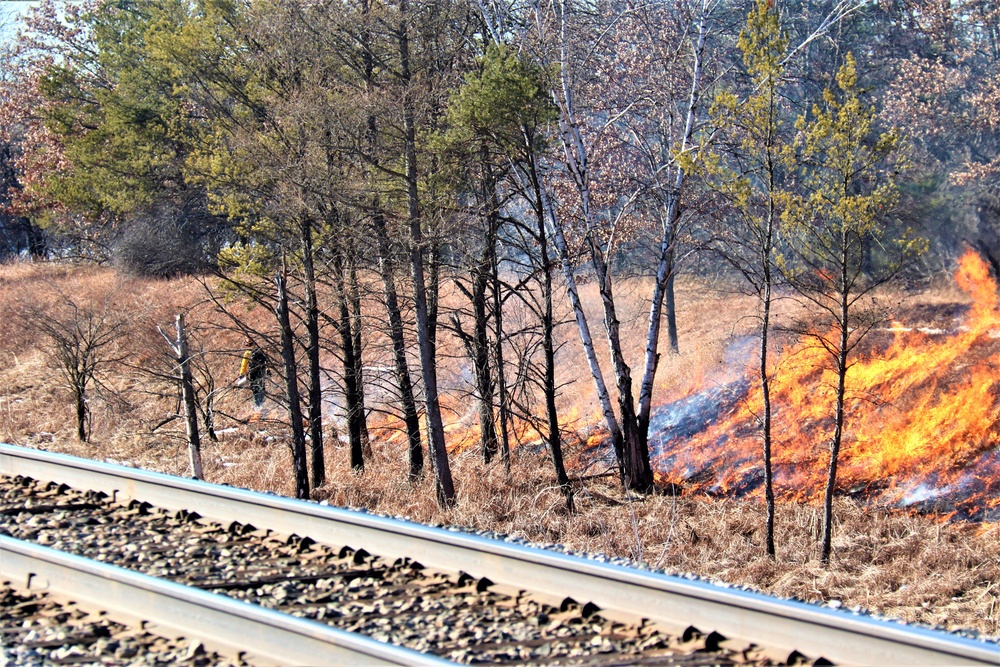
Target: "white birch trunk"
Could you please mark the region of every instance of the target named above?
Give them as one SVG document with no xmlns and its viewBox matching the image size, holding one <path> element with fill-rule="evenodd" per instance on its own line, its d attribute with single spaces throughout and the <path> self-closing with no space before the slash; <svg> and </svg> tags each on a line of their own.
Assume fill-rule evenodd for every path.
<svg viewBox="0 0 1000 667">
<path fill-rule="evenodd" d="M 662 318 L 664 293 L 671 268 L 670 264 L 672 236 L 675 232 L 681 195 L 686 175 L 681 167 L 677 167 L 673 190 L 669 193 L 666 220 L 661 238 L 660 256 L 652 301 L 650 308 L 643 376 L 639 399 L 638 421 L 642 428 L 648 428 L 651 409 L 653 386 L 659 358 L 658 347 Z M 698 36 L 694 53 L 691 90 L 680 148 L 681 154 L 688 149 L 694 129 L 696 114 L 698 106 L 702 56 L 705 43 L 707 3 L 703 2 L 697 30 Z"/>
<path fill-rule="evenodd" d="M 584 351 L 608 428 L 613 438 L 621 440 L 621 431 L 597 357 L 587 318 L 579 294 L 561 221 L 556 214 L 543 186 L 540 190 L 540 195 L 563 272 L 567 290 Z M 536 162 L 535 169 L 539 169 Z"/>
</svg>

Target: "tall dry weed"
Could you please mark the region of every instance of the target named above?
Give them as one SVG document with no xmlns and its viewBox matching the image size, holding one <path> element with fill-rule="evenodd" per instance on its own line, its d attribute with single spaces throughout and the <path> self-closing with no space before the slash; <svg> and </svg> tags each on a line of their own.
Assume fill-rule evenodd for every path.
<svg viewBox="0 0 1000 667">
<path fill-rule="evenodd" d="M 691 573 L 784 596 L 868 609 L 909 621 L 973 628 L 990 635 L 1000 635 L 1000 526 L 940 523 L 936 518 L 838 500 L 834 561 L 828 569 L 818 563 L 819 508 L 781 503 L 776 516 L 777 559 L 767 558 L 762 545 L 764 509 L 759 499 L 729 500 L 661 495 L 631 500 L 603 469 L 579 466 L 589 427 L 598 421 L 596 401 L 572 324 L 559 326 L 559 407 L 565 419 L 567 460 L 575 463 L 576 513 L 568 513 L 544 449 L 532 443 L 538 436 L 525 428 L 509 476 L 501 465 L 484 466 L 475 446 L 453 452 L 452 463 L 458 491 L 458 505 L 446 510 L 437 506 L 431 475 L 409 482 L 404 439 L 389 429 L 373 442 L 373 456 L 362 475 L 350 470 L 347 446 L 337 433 L 336 374 L 328 377 L 332 419 L 327 439 L 327 485 L 314 491 L 315 499 L 430 523 L 451 524 L 643 562 L 657 570 Z M 206 292 L 198 280 L 133 280 L 121 285 L 116 301 L 137 314 L 125 345 L 130 359 L 108 380 L 118 395 L 95 396 L 93 443 L 75 442 L 69 404 L 32 333 L 18 329 L 10 317 L 0 318 L 0 437 L 5 441 L 182 475 L 189 473 L 181 422 L 164 420 L 177 412 L 176 388 L 156 375 L 169 369 L 168 351 L 155 326 L 170 327 L 175 313 L 185 311 L 207 368 L 217 383 L 217 442 L 203 437 L 203 465 L 209 481 L 291 495 L 293 490 L 288 432 L 281 407 L 269 401 L 258 415 L 245 392 L 233 386 L 242 350 L 242 335 L 205 300 Z M 678 281 L 680 355 L 663 354 L 656 388 L 662 401 L 723 379 L 749 361 L 738 343 L 753 327 L 751 299 L 715 291 L 701 281 Z M 122 281 L 115 272 L 102 268 L 36 264 L 0 265 L 0 312 L 8 312 L 20 297 L 44 299 L 46 286 L 57 285 L 80 296 L 97 295 Z M 448 389 L 452 440 L 475 442 L 467 362 L 459 345 L 442 332 L 442 376 Z M 619 294 L 628 297 L 620 312 L 631 364 L 641 362 L 649 296 L 649 283 L 636 279 L 622 286 Z M 929 292 L 912 312 L 932 320 L 953 309 L 960 296 L 946 290 Z M 380 367 L 390 367 L 390 350 L 378 327 L 371 327 L 364 351 L 374 380 Z M 270 316 L 260 308 L 238 313 L 256 330 L 267 331 Z M 600 318 L 593 285 L 583 289 L 590 309 Z M 444 306 L 456 305 L 461 297 L 446 292 Z M 335 350 L 327 350 L 326 364 L 336 370 Z M 367 303 L 366 315 L 377 319 L 377 303 Z M 372 418 L 391 430 L 392 417 Z M 794 314 L 797 305 L 783 302 L 784 313 Z"/>
</svg>

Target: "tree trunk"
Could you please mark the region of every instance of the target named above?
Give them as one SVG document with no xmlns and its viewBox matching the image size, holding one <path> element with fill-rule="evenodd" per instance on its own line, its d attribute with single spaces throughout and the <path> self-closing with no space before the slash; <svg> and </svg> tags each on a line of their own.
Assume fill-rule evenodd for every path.
<svg viewBox="0 0 1000 667">
<path fill-rule="evenodd" d="M 183 314 L 178 314 L 175 321 L 176 335 L 175 351 L 180 371 L 180 375 L 189 457 L 193 479 L 204 479 L 203 473 L 198 424 L 198 416 L 195 399 L 195 394 L 186 338 Z"/>
<path fill-rule="evenodd" d="M 835 492 L 839 454 L 842 439 L 844 420 L 844 398 L 846 382 L 846 330 L 842 334 L 841 341 L 843 346 L 838 354 L 838 381 L 836 401 L 836 421 L 835 430 L 830 449 L 830 458 L 824 498 L 824 522 L 821 561 L 825 566 L 829 564 L 832 548 L 833 501 Z"/>
<path fill-rule="evenodd" d="M 439 313 L 441 253 L 441 246 L 439 242 L 432 240 L 429 242 L 425 241 L 424 246 L 427 250 L 427 285 L 428 335 L 432 349 L 436 357 L 438 319 Z"/>
<path fill-rule="evenodd" d="M 769 144 L 767 161 L 768 175 L 768 213 L 759 260 L 761 265 L 763 282 L 760 357 L 760 373 L 762 396 L 764 404 L 763 427 L 764 448 L 763 446 L 766 514 L 765 546 L 767 554 L 773 559 L 776 553 L 774 540 L 775 500 L 773 484 L 772 445 L 772 423 L 771 390 L 768 369 L 768 351 L 773 290 L 772 255 L 778 213 L 775 198 L 776 183 L 775 179 L 776 165 L 771 154 L 774 138 L 772 133 Z M 771 109 L 774 114 L 773 95 Z M 772 121 L 770 127 L 776 127 Z"/>
<path fill-rule="evenodd" d="M 764 405 L 763 416 L 763 431 L 764 443 L 763 452 L 765 485 L 766 519 L 765 544 L 767 554 L 773 558 L 775 554 L 774 532 L 775 502 L 773 483 L 772 454 L 772 416 L 769 373 L 767 369 L 768 359 L 769 329 L 771 302 L 771 288 L 770 269 L 765 267 L 765 288 L 762 305 L 762 316 L 759 359 L 760 363 L 759 371 Z"/>
<path fill-rule="evenodd" d="M 307 354 L 309 378 L 308 398 L 312 487 L 316 488 L 325 484 L 325 459 L 324 455 L 320 353 L 319 311 L 317 299 L 311 220 L 303 219 L 300 228 L 303 256 L 303 269 L 305 281 L 307 346 Z"/>
<path fill-rule="evenodd" d="M 672 283 L 672 248 L 673 236 L 678 210 L 677 191 L 669 196 L 666 215 L 660 240 L 660 249 L 654 286 L 648 320 L 643 376 L 639 394 L 638 427 L 647 434 L 652 405 L 652 396 L 656 373 L 660 357 L 658 349 L 664 302 L 673 303 Z"/>
<path fill-rule="evenodd" d="M 405 90 L 403 108 L 404 134 L 404 155 L 406 174 L 406 191 L 410 240 L 410 261 L 413 284 L 417 334 L 425 393 L 425 412 L 431 456 L 435 472 L 438 502 L 445 506 L 454 505 L 455 491 L 449 464 L 440 409 L 437 381 L 433 330 L 429 314 L 423 255 L 424 249 L 419 203 L 415 118 L 414 102 L 411 98 L 412 90 Z M 408 88 L 411 84 L 410 60 L 407 22 L 408 4 L 405 0 L 399 4 L 403 18 L 398 27 L 398 41 L 402 84 Z"/>
<path fill-rule="evenodd" d="M 339 249 L 335 254 L 332 264 L 336 283 L 338 315 L 337 328 L 340 340 L 342 359 L 345 405 L 350 447 L 350 460 L 352 471 L 364 472 L 364 461 L 359 400 L 360 389 L 357 384 L 356 369 L 356 353 L 352 328 L 345 273 L 345 261 Z"/>
<path fill-rule="evenodd" d="M 393 348 L 394 368 L 407 435 L 409 468 L 409 476 L 412 481 L 423 473 L 424 459 L 418 415 L 406 353 L 406 345 L 395 280 L 394 263 L 384 217 L 379 210 L 378 202 L 375 202 L 373 219 L 379 256 L 378 263 L 380 274 L 383 282 L 384 294 L 389 322 L 389 332 Z"/>
<path fill-rule="evenodd" d="M 473 270 L 472 305 L 474 321 L 474 330 L 470 348 L 476 379 L 476 388 L 479 405 L 479 416 L 482 451 L 485 464 L 489 464 L 498 452 L 499 448 L 493 409 L 494 385 L 490 365 L 490 349 L 488 337 L 487 296 L 489 277 L 489 269 L 488 265 L 489 249 L 485 248 L 480 262 Z M 492 243 L 488 234 L 486 243 Z"/>
<path fill-rule="evenodd" d="M 76 411 L 77 433 L 78 440 L 81 442 L 87 442 L 89 436 L 87 427 L 88 411 L 85 395 L 85 387 L 77 381 L 74 391 L 74 395 Z"/>
<path fill-rule="evenodd" d="M 676 314 L 674 299 L 674 244 L 680 217 L 680 203 L 686 176 L 683 169 L 677 167 L 669 196 L 662 234 L 660 256 L 652 304 L 650 311 L 644 369 L 640 388 L 637 421 L 638 436 L 642 439 L 641 450 L 637 453 L 645 459 L 644 468 L 649 468 L 648 484 L 652 485 L 652 472 L 649 466 L 648 433 L 652 402 L 652 395 L 659 358 L 658 350 L 662 301 L 666 300 L 668 324 L 668 339 L 671 350 L 676 353 L 678 349 Z M 693 135 L 700 97 L 701 66 L 706 37 L 706 18 L 703 12 L 698 20 L 697 39 L 693 52 L 692 78 L 683 134 L 680 139 L 680 152 L 686 151 Z M 639 471 L 645 476 L 645 470 Z"/>
<path fill-rule="evenodd" d="M 422 474 L 424 463 L 419 420 L 407 358 L 402 319 L 399 307 L 396 283 L 396 263 L 379 198 L 376 193 L 372 198 L 372 217 L 377 243 L 379 273 L 382 279 L 394 357 L 394 369 L 408 442 L 409 480 L 415 480 Z M 365 29 L 360 34 L 365 87 L 370 94 L 376 87 L 375 81 L 376 63 L 370 44 L 371 35 Z M 372 153 L 375 154 L 379 145 L 379 129 L 376 115 L 368 114 L 366 138 Z M 370 0 L 363 0 L 362 12 L 367 17 L 371 9 Z M 367 423 L 364 431 L 367 435 Z"/>
<path fill-rule="evenodd" d="M 300 393 L 298 388 L 297 367 L 295 356 L 295 343 L 289 315 L 286 275 L 280 272 L 276 279 L 278 298 L 276 312 L 281 332 L 281 352 L 284 366 L 289 420 L 292 433 L 292 451 L 296 498 L 308 500 L 310 491 L 308 473 L 308 468 Z"/>
<path fill-rule="evenodd" d="M 667 327 L 669 351 L 672 354 L 679 354 L 679 342 L 677 326 L 675 294 L 674 287 L 675 277 L 673 261 L 670 264 L 669 275 L 665 287 L 664 305 L 667 322 Z"/>
<path fill-rule="evenodd" d="M 348 270 L 348 283 L 351 314 L 351 329 L 354 351 L 354 375 L 357 392 L 358 424 L 360 431 L 361 444 L 363 456 L 369 460 L 373 457 L 369 432 L 367 426 L 367 411 L 365 403 L 365 393 L 362 344 L 362 318 L 360 292 L 355 261 L 351 261 Z"/>
<path fill-rule="evenodd" d="M 622 430 L 626 467 L 625 484 L 628 489 L 645 494 L 652 493 L 654 489 L 653 477 L 648 447 L 648 431 L 639 428 L 632 398 L 630 375 L 623 375 L 618 384 L 620 395 L 619 404 L 622 415 Z"/>
<path fill-rule="evenodd" d="M 547 275 L 545 279 L 546 284 L 544 288 L 545 312 L 543 319 L 543 351 L 545 359 L 545 374 L 544 387 L 548 433 L 547 438 L 558 483 L 567 503 L 567 508 L 571 513 L 575 511 L 574 493 L 565 468 L 561 446 L 561 437 L 556 404 L 555 357 L 553 339 L 553 323 L 551 281 L 551 276 Z M 545 273 L 549 274 L 551 270 L 547 269 Z"/>
<path fill-rule="evenodd" d="M 837 369 L 838 380 L 836 398 L 836 416 L 835 429 L 830 449 L 830 460 L 824 498 L 824 522 L 821 561 L 824 565 L 829 565 L 832 548 L 833 501 L 835 492 L 839 454 L 843 435 L 848 347 L 850 333 L 848 279 L 847 270 L 849 265 L 846 256 L 842 264 L 841 284 L 843 288 L 841 295 L 839 322 L 839 346 L 837 357 Z M 847 249 L 847 243 L 845 239 L 842 246 Z"/>
<path fill-rule="evenodd" d="M 408 442 L 408 477 L 412 482 L 423 474 L 424 460 L 419 419 L 407 357 L 403 323 L 399 305 L 396 283 L 396 263 L 384 216 L 378 196 L 372 198 L 372 218 L 377 244 L 378 264 L 389 322 L 389 332 L 393 348 L 394 369 Z M 362 31 L 361 38 L 366 91 L 371 92 L 376 88 L 374 80 L 376 63 L 369 45 L 370 37 L 367 31 Z M 367 119 L 367 140 L 374 154 L 379 142 L 379 131 L 376 116 L 372 114 Z M 361 5 L 366 17 L 370 9 L 370 2 L 366 0 Z"/>
<path fill-rule="evenodd" d="M 545 360 L 545 370 L 544 389 L 548 430 L 547 438 L 558 483 L 566 500 L 567 508 L 571 513 L 575 511 L 574 493 L 566 471 L 561 448 L 561 435 L 556 404 L 556 390 L 553 299 L 552 270 L 547 244 L 543 218 L 539 215 L 539 232 L 540 254 L 543 265 L 543 290 L 544 310 L 542 319 L 543 339 L 543 352 Z"/>
<path fill-rule="evenodd" d="M 631 370 L 625 360 L 620 335 L 620 322 L 617 317 L 612 280 L 603 250 L 599 248 L 594 235 L 590 233 L 589 242 L 592 264 L 597 275 L 604 313 L 604 324 L 609 345 L 619 398 L 619 410 L 622 435 L 625 472 L 623 482 L 628 489 L 646 494 L 653 490 L 653 479 L 647 442 L 648 428 L 640 428 L 635 410 L 632 386 Z"/>
<path fill-rule="evenodd" d="M 218 442 L 218 437 L 214 428 L 214 396 L 212 391 L 209 391 L 205 398 L 203 413 L 202 418 L 206 433 L 211 441 Z"/>
<path fill-rule="evenodd" d="M 43 230 L 27 219 L 28 248 L 30 255 L 33 259 L 42 259 L 46 257 L 48 253 L 48 245 Z"/>
<path fill-rule="evenodd" d="M 508 422 L 509 410 L 509 400 L 506 382 L 503 346 L 503 303 L 497 251 L 497 242 L 501 223 L 500 212 L 501 208 L 497 190 L 497 179 L 490 161 L 488 149 L 484 142 L 481 152 L 482 180 L 483 191 L 482 196 L 487 225 L 486 246 L 480 267 L 482 273 L 483 285 L 484 316 L 485 310 L 487 278 L 492 296 L 495 341 L 492 355 L 495 362 L 500 428 L 499 450 L 506 470 L 510 471 L 510 446 Z M 483 324 L 482 341 L 484 345 L 488 345 L 487 323 L 484 318 Z M 489 349 L 484 349 L 488 370 Z M 491 415 L 493 408 L 491 391 L 490 404 Z M 496 439 L 495 427 L 492 438 Z"/>
<path fill-rule="evenodd" d="M 480 150 L 480 174 L 482 217 L 485 226 L 482 250 L 478 261 L 472 269 L 472 306 L 474 325 L 471 354 L 476 375 L 482 452 L 485 464 L 489 464 L 498 453 L 499 448 L 494 411 L 494 381 L 491 370 L 491 352 L 489 340 L 488 291 L 494 274 L 495 250 L 499 225 L 499 213 L 496 192 L 496 182 L 490 164 L 488 145 L 483 141 Z M 494 307 L 494 317 L 500 316 L 498 310 Z"/>
<path fill-rule="evenodd" d="M 575 511 L 574 493 L 566 472 L 561 447 L 561 434 L 556 403 L 556 390 L 553 299 L 553 260 L 550 254 L 545 219 L 545 198 L 543 194 L 541 181 L 533 159 L 528 166 L 528 178 L 534 198 L 533 205 L 537 223 L 537 239 L 539 246 L 539 256 L 542 263 L 543 312 L 541 318 L 545 364 L 545 375 L 543 389 L 545 394 L 547 426 L 548 430 L 547 438 L 557 479 L 566 500 L 567 508 L 571 513 Z M 527 148 L 531 150 L 529 140 Z"/>
<path fill-rule="evenodd" d="M 562 268 L 568 296 L 575 315 L 575 319 L 588 364 L 602 408 L 602 412 L 611 438 L 620 475 L 624 483 L 625 473 L 622 430 L 616 418 L 608 390 L 597 358 L 592 336 L 579 293 L 573 271 L 568 247 L 561 224 L 543 187 L 540 187 L 539 192 Z M 538 172 L 537 164 L 532 166 L 533 171 Z"/>
<path fill-rule="evenodd" d="M 509 423 L 509 394 L 506 381 L 503 343 L 504 339 L 503 324 L 503 300 L 501 294 L 501 283 L 499 275 L 499 266 L 494 244 L 490 254 L 491 265 L 495 339 L 494 346 L 494 356 L 496 367 L 497 386 L 500 428 L 500 449 L 501 457 L 505 467 L 509 473 L 511 462 Z"/>
</svg>

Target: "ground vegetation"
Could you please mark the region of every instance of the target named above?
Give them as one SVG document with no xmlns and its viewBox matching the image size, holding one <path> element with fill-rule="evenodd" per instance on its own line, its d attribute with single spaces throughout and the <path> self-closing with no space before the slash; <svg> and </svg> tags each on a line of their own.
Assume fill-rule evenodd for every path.
<svg viewBox="0 0 1000 667">
<path fill-rule="evenodd" d="M 169 326 L 180 312 L 207 362 L 188 385 L 187 416 L 199 411 L 211 434 L 263 421 L 288 448 L 294 495 L 307 498 L 330 484 L 330 456 L 345 434 L 353 475 L 399 474 L 419 496 L 427 459 L 442 513 L 464 498 L 451 461 L 474 441 L 484 468 L 515 476 L 514 451 L 539 444 L 548 452 L 566 509 L 573 512 L 586 475 L 573 467 L 610 449 L 612 476 L 630 504 L 680 484 L 663 473 L 663 405 L 697 388 L 684 355 L 723 345 L 737 328 L 689 300 L 685 322 L 674 289 L 683 277 L 754 294 L 753 306 L 734 297 L 732 309 L 756 318 L 762 407 L 751 405 L 764 446 L 748 478 L 764 480 L 766 552 L 777 557 L 772 428 L 771 380 L 780 379 L 779 348 L 800 339 L 772 337 L 771 330 L 793 332 L 830 354 L 810 356 L 813 374 L 835 373 L 837 394 L 808 438 L 811 451 L 831 451 L 821 560 L 832 563 L 834 499 L 847 493 L 835 474 L 839 447 L 851 442 L 850 354 L 881 323 L 864 299 L 941 279 L 968 245 L 1000 271 L 995 230 L 997 11 L 979 0 L 886 7 L 857 2 L 760 2 L 750 9 L 720 0 L 472 3 L 465 0 L 321 3 L 292 0 L 187 0 L 44 2 L 31 12 L 5 51 L 0 91 L 0 196 L 10 251 L 55 261 L 54 275 L 74 260 L 111 264 L 133 276 L 167 279 L 195 275 L 200 297 L 149 299 L 120 321 L 80 306 L 83 297 L 56 287 L 33 304 L 61 299 L 70 312 L 42 308 L 22 320 L 113 330 L 108 350 L 125 337 Z M 245 414 L 223 364 L 260 346 L 269 361 L 266 408 Z M 103 428 L 85 391 L 102 373 L 74 366 L 79 438 L 88 439 Z M 377 452 L 402 432 L 407 446 L 389 465 Z M 146 397 L 172 392 L 141 385 L 123 370 L 120 381 Z M 106 401 L 108 433 L 118 433 L 114 401 Z M 170 428 L 179 403 L 148 434 Z M 29 268 L 9 269 L 44 290 Z M 798 295 L 798 305 L 777 307 L 778 295 Z M 66 345 L 50 326 L 48 349 Z M 139 393 L 105 391 L 130 404 Z M 569 399 L 590 382 L 586 401 Z"/>
<path fill-rule="evenodd" d="M 836 607 L 861 608 L 899 619 L 1000 635 L 1000 605 L 995 584 L 1000 574 L 1000 531 L 996 522 L 948 521 L 942 514 L 869 503 L 857 495 L 839 494 L 834 501 L 836 524 L 830 563 L 821 564 L 822 502 L 779 501 L 775 513 L 776 552 L 768 557 L 765 539 L 766 506 L 758 495 L 737 498 L 660 494 L 637 498 L 622 491 L 612 458 L 594 462 L 586 456 L 600 411 L 588 378 L 562 386 L 558 401 L 560 415 L 576 415 L 561 425 L 568 476 L 574 487 L 574 512 L 568 512 L 560 485 L 553 480 L 544 439 L 531 432 L 514 440 L 509 473 L 498 459 L 484 468 L 477 435 L 478 411 L 474 397 L 449 405 L 452 469 L 459 488 L 455 507 L 440 507 L 430 475 L 413 481 L 405 474 L 408 445 L 403 419 L 382 411 L 373 422 L 372 455 L 363 475 L 352 470 L 349 439 L 328 426 L 325 485 L 309 490 L 313 499 L 443 525 L 458 525 L 635 561 L 665 572 L 689 574 Z M 180 475 L 191 475 L 186 426 L 180 414 L 174 355 L 155 327 L 171 332 L 176 312 L 185 312 L 200 401 L 205 401 L 206 377 L 214 378 L 214 437 L 201 441 L 202 472 L 207 481 L 290 495 L 295 493 L 291 431 L 285 411 L 269 397 L 263 413 L 256 412 L 249 388 L 234 385 L 244 351 L 242 336 L 203 296 L 203 287 L 193 278 L 168 281 L 135 280 L 116 292 L 119 305 L 147 303 L 153 306 L 132 322 L 122 348 L 130 360 L 103 378 L 109 390 L 91 395 L 91 438 L 86 444 L 77 440 L 70 394 L 45 353 L 42 334 L 8 318 L 0 322 L 3 394 L 0 398 L 0 440 Z M 753 310 L 753 297 L 733 294 L 725 284 L 683 279 L 678 282 L 679 332 L 692 351 L 665 360 L 674 387 L 660 387 L 666 393 L 697 388 L 733 354 L 733 343 L 756 329 L 738 313 Z M 89 305 L 100 303 L 101 290 L 120 282 L 114 270 L 15 263 L 1 268 L 0 303 L 6 311 L 20 293 L 70 287 Z M 942 327 L 967 305 L 967 296 L 944 283 L 912 299 L 899 316 L 915 326 Z M 648 282 L 628 287 L 626 334 L 644 329 L 643 301 L 653 288 Z M 582 353 L 571 346 L 576 332 L 567 326 L 558 330 L 560 368 L 585 365 Z M 447 391 L 460 385 L 467 360 L 457 347 L 441 368 Z M 274 317 L 257 306 L 240 314 L 246 322 L 262 327 Z M 594 313 L 600 310 L 598 291 L 586 285 L 581 294 Z M 392 348 L 371 343 L 381 350 L 391 375 Z M 566 318 L 571 309 L 557 296 L 556 315 Z M 777 307 L 782 317 L 795 317 L 785 301 Z M 166 376 L 155 393 L 150 372 Z M 752 373 L 752 345 L 744 361 Z M 272 378 L 268 392 L 280 392 Z"/>
</svg>

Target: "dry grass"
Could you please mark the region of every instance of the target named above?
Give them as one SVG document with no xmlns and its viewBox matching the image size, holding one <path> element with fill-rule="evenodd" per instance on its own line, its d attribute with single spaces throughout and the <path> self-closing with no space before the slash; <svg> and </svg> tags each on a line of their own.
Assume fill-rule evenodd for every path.
<svg viewBox="0 0 1000 667">
<path fill-rule="evenodd" d="M 567 514 L 545 454 L 531 447 L 517 449 L 511 475 L 498 466 L 484 468 L 474 448 L 452 455 L 460 502 L 446 511 L 436 505 L 430 477 L 407 483 L 405 453 L 398 437 L 379 439 L 363 476 L 350 472 L 346 444 L 331 437 L 327 451 L 328 485 L 314 491 L 315 498 L 426 522 L 459 525 L 643 561 L 666 572 L 687 572 L 811 601 L 838 601 L 846 607 L 860 607 L 909 621 L 975 629 L 990 636 L 1000 633 L 1000 525 L 944 524 L 936 519 L 843 500 L 838 502 L 833 564 L 825 569 L 818 563 L 819 512 L 815 506 L 779 504 L 777 520 L 778 557 L 772 561 L 763 552 L 763 505 L 757 500 L 718 500 L 660 495 L 630 502 L 610 476 L 580 479 L 576 514 Z M 153 325 L 170 326 L 174 312 L 200 302 L 205 294 L 197 281 L 123 281 L 105 269 L 17 264 L 0 267 L 0 312 L 14 313 L 19 298 L 43 299 L 57 285 L 85 300 L 115 292 L 114 304 L 134 315 L 132 335 L 124 343 L 132 353 L 130 367 L 110 368 L 104 379 L 110 390 L 93 397 L 93 443 L 76 443 L 68 397 L 42 350 L 42 341 L 9 315 L 0 319 L 0 440 L 182 475 L 189 471 L 179 422 L 151 429 L 176 408 L 173 399 L 152 392 L 163 388 L 141 371 L 161 363 L 166 350 Z M 208 480 L 290 495 L 292 480 L 287 434 L 278 407 L 269 405 L 262 421 L 251 421 L 247 396 L 233 389 L 220 397 L 219 440 L 204 442 L 204 468 Z M 726 373 L 729 340 L 752 327 L 750 301 L 687 280 L 678 289 L 681 354 L 662 359 L 657 390 L 665 397 L 680 395 Z M 580 430 L 595 421 L 596 402 L 571 325 L 565 327 L 559 358 L 561 379 L 582 378 L 562 388 L 560 407 Z M 208 306 L 192 308 L 188 319 L 201 327 L 209 362 L 220 383 L 230 382 L 237 371 L 240 340 Z M 635 280 L 619 289 L 627 304 L 620 313 L 632 363 L 641 361 L 649 285 Z M 929 320 L 946 313 L 964 298 L 943 288 L 920 296 L 920 304 L 909 308 Z M 453 343 L 445 340 L 441 349 L 455 353 L 444 371 L 450 386 L 459 387 L 463 376 L 462 360 Z M 457 435 L 470 406 L 458 395 L 450 397 Z M 567 443 L 567 456 L 572 462 L 582 450 L 582 440 Z M 266 312 L 247 313 L 259 327 L 267 326 Z M 587 286 L 584 297 L 594 304 L 593 286 Z M 373 337 L 369 350 L 382 349 Z"/>
</svg>

